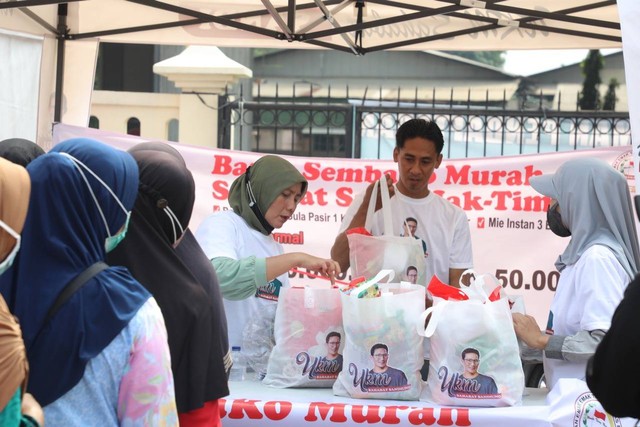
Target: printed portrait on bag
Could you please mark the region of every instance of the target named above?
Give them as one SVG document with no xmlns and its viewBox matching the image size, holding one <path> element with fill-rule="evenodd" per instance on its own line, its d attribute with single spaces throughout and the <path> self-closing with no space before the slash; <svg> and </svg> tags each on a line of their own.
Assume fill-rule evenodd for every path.
<svg viewBox="0 0 640 427">
<path fill-rule="evenodd" d="M 478 371 L 480 366 L 480 352 L 475 348 L 468 347 L 461 352 L 462 373 L 453 373 L 449 376 L 448 367 L 441 367 L 438 372 L 438 377 L 442 380 L 441 387 L 442 392 L 447 391 L 450 397 L 478 399 L 492 399 L 501 397 L 494 379 L 487 375 L 482 374 Z"/>
<path fill-rule="evenodd" d="M 361 370 L 360 375 L 358 375 L 358 369 L 352 362 L 349 367 L 350 374 L 352 374 L 354 379 L 354 386 L 359 386 L 362 391 L 367 392 L 384 392 L 408 390 L 411 386 L 404 372 L 388 365 L 390 355 L 388 345 L 381 343 L 377 343 L 372 346 L 370 351 L 372 364 L 372 368 L 366 368 Z"/>
</svg>

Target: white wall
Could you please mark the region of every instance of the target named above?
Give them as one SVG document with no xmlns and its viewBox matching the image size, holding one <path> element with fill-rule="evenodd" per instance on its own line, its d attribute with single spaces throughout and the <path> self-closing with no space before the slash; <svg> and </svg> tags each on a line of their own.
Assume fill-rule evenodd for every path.
<svg viewBox="0 0 640 427">
<path fill-rule="evenodd" d="M 127 121 L 132 117 L 136 117 L 141 122 L 141 137 L 164 140 L 168 139 L 168 125 L 170 120 L 179 118 L 180 94 L 172 94 L 105 91 L 93 91 L 90 114 L 99 118 L 99 129 L 108 131 L 127 134 Z"/>
</svg>

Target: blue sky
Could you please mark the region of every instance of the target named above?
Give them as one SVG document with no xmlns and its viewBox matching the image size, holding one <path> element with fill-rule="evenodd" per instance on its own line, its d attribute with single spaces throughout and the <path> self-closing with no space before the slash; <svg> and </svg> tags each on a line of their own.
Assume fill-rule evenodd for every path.
<svg viewBox="0 0 640 427">
<path fill-rule="evenodd" d="M 588 49 L 577 49 L 573 50 L 517 50 L 507 51 L 505 58 L 504 70 L 510 73 L 525 76 L 541 72 L 560 67 L 564 65 L 570 65 L 582 61 L 588 53 Z M 601 53 L 605 55 L 620 51 L 620 49 L 601 49 Z"/>
</svg>

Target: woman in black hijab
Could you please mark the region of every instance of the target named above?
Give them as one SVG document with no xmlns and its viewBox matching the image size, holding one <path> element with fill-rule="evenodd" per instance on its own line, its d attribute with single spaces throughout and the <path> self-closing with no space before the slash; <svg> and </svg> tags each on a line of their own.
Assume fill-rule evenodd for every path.
<svg viewBox="0 0 640 427">
<path fill-rule="evenodd" d="M 20 138 L 11 138 L 0 141 L 0 157 L 4 158 L 16 164 L 25 167 L 34 159 L 45 153 L 43 149 L 33 142 L 29 140 Z"/>
<path fill-rule="evenodd" d="M 156 299 L 163 313 L 167 329 L 176 391 L 176 400 L 181 426 L 220 426 L 218 399 L 228 394 L 224 357 L 226 353 L 220 343 L 226 341 L 226 324 L 222 328 L 220 322 L 224 317 L 213 282 L 200 283 L 200 273 L 194 273 L 182 259 L 176 248 L 185 236 L 191 215 L 195 198 L 195 184 L 192 176 L 178 152 L 165 143 L 142 143 L 128 150 L 138 164 L 140 172 L 140 185 L 127 237 L 108 257 L 109 264 L 127 266 L 134 277 L 144 285 Z"/>
</svg>

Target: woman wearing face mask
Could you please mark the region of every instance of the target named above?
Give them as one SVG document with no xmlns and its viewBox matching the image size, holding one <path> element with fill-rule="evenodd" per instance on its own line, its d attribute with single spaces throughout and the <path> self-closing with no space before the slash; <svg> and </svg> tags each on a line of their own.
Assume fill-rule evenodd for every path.
<svg viewBox="0 0 640 427">
<path fill-rule="evenodd" d="M 4 158 L 14 163 L 25 167 L 33 160 L 43 154 L 45 154 L 44 150 L 39 146 L 33 142 L 22 138 L 11 138 L 1 141 L 0 142 L 0 157 Z"/>
<path fill-rule="evenodd" d="M 207 289 L 196 278 L 186 263 L 182 261 L 175 248 L 180 243 L 187 229 L 191 217 L 195 196 L 195 184 L 192 176 L 178 152 L 167 144 L 155 143 L 141 143 L 128 150 L 138 164 L 140 181 L 139 190 L 132 214 L 131 223 L 127 237 L 107 258 L 110 264 L 125 266 L 154 296 L 163 312 L 167 327 L 176 394 L 176 399 L 181 427 L 220 425 L 218 399 L 228 394 L 223 350 L 219 348 L 222 329 L 214 300 Z"/>
<path fill-rule="evenodd" d="M 20 327 L 14 317 L 10 312 L 2 296 L 0 296 L 0 426 L 13 427 L 24 426 L 26 427 L 44 425 L 44 418 L 42 409 L 30 393 L 25 393 L 28 376 L 28 364 Z M 27 212 L 30 190 L 30 181 L 26 170 L 3 159 L 0 159 L 0 276 L 4 273 L 12 264 L 20 248 L 20 236 Z"/>
<path fill-rule="evenodd" d="M 544 371 L 548 386 L 553 387 L 560 378 L 570 378 L 585 379 L 585 370 L 587 362 L 611 324 L 611 319 L 615 309 L 622 299 L 625 288 L 640 267 L 640 257 L 630 194 L 626 178 L 608 164 L 593 158 L 581 158 L 568 161 L 559 167 L 556 173 L 531 178 L 530 183 L 535 190 L 552 199 L 548 212 L 548 220 L 551 230 L 559 236 L 570 238 L 567 246 L 555 263 L 560 275 L 555 295 L 551 306 L 545 335 L 540 333 L 540 329 L 533 317 L 514 314 L 513 318 L 516 335 L 530 347 L 543 350 Z"/>
<path fill-rule="evenodd" d="M 30 368 L 28 389 L 44 407 L 45 417 L 49 425 L 79 426 L 92 425 L 177 425 L 169 352 L 163 319 L 156 302 L 126 269 L 98 264 L 126 233 L 126 223 L 137 192 L 138 170 L 134 160 L 127 154 L 92 140 L 82 139 L 63 142 L 51 150 L 73 152 L 73 156 L 59 152 L 50 152 L 31 162 L 27 168 L 32 184 L 30 202 L 20 251 L 13 265 L 0 279 L 0 289 L 13 313 L 20 319 Z M 67 285 L 93 265 L 99 266 L 55 311 L 51 310 Z"/>
<path fill-rule="evenodd" d="M 247 354 L 249 364 L 266 369 L 265 360 L 259 360 L 259 366 L 254 364 L 243 341 L 247 334 L 245 327 L 252 320 L 273 314 L 280 288 L 288 285 L 288 271 L 296 266 L 316 271 L 332 279 L 340 272 L 339 264 L 335 260 L 319 258 L 302 252 L 284 253 L 283 246 L 272 237 L 273 230 L 281 228 L 293 214 L 299 202 L 307 190 L 307 181 L 297 169 L 285 159 L 272 155 L 266 155 L 259 159 L 234 181 L 230 189 L 228 200 L 232 210 L 215 213 L 204 220 L 194 235 L 215 268 L 220 282 L 227 318 L 230 346 L 242 348 L 243 353 Z M 259 358 L 262 353 L 268 358 L 268 348 L 257 350 Z M 263 328 L 265 341 L 269 341 L 270 335 L 268 328 Z M 245 343 L 256 343 L 256 339 L 248 338 Z M 266 317 L 267 322 L 274 320 Z"/>
</svg>

